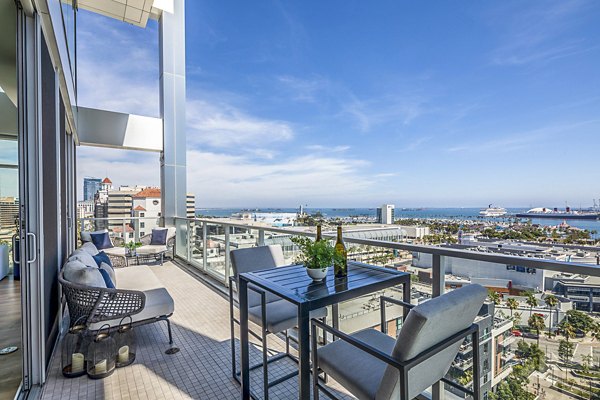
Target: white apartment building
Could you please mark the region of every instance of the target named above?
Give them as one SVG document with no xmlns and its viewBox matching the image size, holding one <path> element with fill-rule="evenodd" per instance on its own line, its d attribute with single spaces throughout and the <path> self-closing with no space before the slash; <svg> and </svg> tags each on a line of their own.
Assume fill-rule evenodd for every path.
<svg viewBox="0 0 600 400">
<path fill-rule="evenodd" d="M 133 219 L 133 228 L 139 238 L 140 237 L 153 232 L 151 231 L 159 226 L 161 214 L 161 193 L 160 188 L 146 188 L 132 196 L 132 216 L 140 219 Z"/>
<path fill-rule="evenodd" d="M 383 204 L 380 209 L 379 207 L 377 210 L 377 219 L 379 223 L 384 224 L 393 224 L 394 220 L 394 212 L 395 206 L 392 204 Z"/>
</svg>

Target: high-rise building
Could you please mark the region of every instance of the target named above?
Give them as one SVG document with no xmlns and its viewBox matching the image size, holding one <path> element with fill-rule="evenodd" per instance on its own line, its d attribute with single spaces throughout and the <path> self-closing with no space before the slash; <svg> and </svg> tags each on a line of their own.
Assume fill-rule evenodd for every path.
<svg viewBox="0 0 600 400">
<path fill-rule="evenodd" d="M 195 195 L 193 194 L 187 194 L 186 198 L 186 202 L 187 218 L 194 218 L 196 217 L 195 204 Z"/>
<path fill-rule="evenodd" d="M 0 197 L 0 229 L 14 229 L 19 216 L 19 199 L 14 197 Z"/>
<path fill-rule="evenodd" d="M 93 201 L 96 194 L 101 187 L 102 179 L 99 178 L 85 177 L 83 181 L 83 201 Z"/>
<path fill-rule="evenodd" d="M 108 193 L 113 189 L 112 185 L 112 181 L 107 177 L 101 181 L 99 190 L 95 193 L 94 200 L 94 217 L 99 219 L 95 221 L 95 229 L 99 230 L 104 229 L 108 229 L 108 221 L 101 218 L 108 218 Z"/>
<path fill-rule="evenodd" d="M 377 219 L 379 223 L 384 224 L 393 224 L 394 220 L 394 212 L 395 206 L 392 204 L 384 204 L 381 208 L 377 208 Z"/>
</svg>

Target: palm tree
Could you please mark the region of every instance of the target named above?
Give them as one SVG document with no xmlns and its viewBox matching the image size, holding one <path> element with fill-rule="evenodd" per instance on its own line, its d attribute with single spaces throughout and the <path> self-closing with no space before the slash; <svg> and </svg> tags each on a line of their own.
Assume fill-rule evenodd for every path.
<svg viewBox="0 0 600 400">
<path fill-rule="evenodd" d="M 514 313 L 513 322 L 513 328 L 515 328 L 517 324 L 517 321 L 521 322 L 522 314 L 523 313 L 517 312 Z"/>
<path fill-rule="evenodd" d="M 558 320 L 558 308 L 556 308 L 556 307 L 558 303 L 558 299 L 556 296 L 552 295 L 547 295 L 544 300 L 545 304 L 550 308 L 552 308 L 556 309 L 557 313 L 557 322 Z M 552 318 L 550 317 L 550 319 L 548 328 L 548 332 L 550 335 L 550 332 L 552 324 Z M 551 311 L 549 314 L 552 315 Z"/>
<path fill-rule="evenodd" d="M 539 348 L 539 343 L 540 335 L 541 331 L 545 328 L 545 323 L 543 317 L 539 314 L 534 314 L 529 318 L 528 322 L 528 326 L 533 330 L 537 330 L 537 342 Z"/>
<path fill-rule="evenodd" d="M 497 306 L 501 304 L 501 295 L 497 292 L 493 290 L 489 289 L 488 290 L 488 297 L 491 302 L 493 302 L 495 306 Z M 496 308 L 494 306 L 494 312 L 492 316 L 494 319 L 494 316 Z"/>
<path fill-rule="evenodd" d="M 538 306 L 540 304 L 539 303 L 533 292 L 527 292 L 526 294 L 527 300 L 526 298 L 526 303 L 529 307 L 530 305 L 530 316 L 531 318 L 533 308 Z"/>
<path fill-rule="evenodd" d="M 592 339 L 595 339 L 600 340 L 600 323 L 594 323 L 592 326 L 590 334 L 591 334 Z"/>
<path fill-rule="evenodd" d="M 508 298 L 506 302 L 507 309 L 508 307 L 509 309 L 511 314 L 511 318 L 512 318 L 514 309 L 515 310 L 518 309 L 519 304 L 518 301 L 514 298 Z"/>
<path fill-rule="evenodd" d="M 562 334 L 565 338 L 568 343 L 570 338 L 571 339 L 575 337 L 575 330 L 573 326 L 567 321 L 562 324 L 561 331 Z"/>
</svg>

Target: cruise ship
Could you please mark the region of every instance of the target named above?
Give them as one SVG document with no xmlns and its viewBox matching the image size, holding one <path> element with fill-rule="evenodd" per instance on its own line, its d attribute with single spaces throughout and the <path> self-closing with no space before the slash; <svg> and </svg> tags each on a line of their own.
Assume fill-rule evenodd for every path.
<svg viewBox="0 0 600 400">
<path fill-rule="evenodd" d="M 506 215 L 507 213 L 506 209 L 501 207 L 493 207 L 491 203 L 488 207 L 488 208 L 480 210 L 479 214 L 484 217 L 501 217 Z"/>
<path fill-rule="evenodd" d="M 569 219 L 589 219 L 596 220 L 600 219 L 600 212 L 596 211 L 581 211 L 573 210 L 569 207 L 566 207 L 564 211 L 557 208 L 551 208 L 539 207 L 531 209 L 524 213 L 517 213 L 515 217 L 524 218 L 537 218 L 560 219 L 568 220 Z"/>
</svg>

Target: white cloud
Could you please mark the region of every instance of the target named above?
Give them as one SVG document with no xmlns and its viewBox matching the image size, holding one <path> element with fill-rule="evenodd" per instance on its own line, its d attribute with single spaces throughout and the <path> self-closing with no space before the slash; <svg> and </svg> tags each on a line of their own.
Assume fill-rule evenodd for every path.
<svg viewBox="0 0 600 400">
<path fill-rule="evenodd" d="M 344 152 L 350 149 L 352 147 L 345 145 L 341 145 L 329 147 L 327 146 L 315 144 L 316 145 L 311 145 L 305 146 L 306 149 L 313 152 L 320 152 L 337 153 Z"/>
<path fill-rule="evenodd" d="M 217 102 L 211 102 L 201 99 L 187 101 L 188 141 L 194 144 L 203 144 L 217 148 L 229 148 L 238 146 L 250 148 L 261 148 L 270 143 L 289 141 L 294 137 L 294 132 L 289 123 L 283 121 L 264 119 L 250 115 L 231 105 Z"/>
<path fill-rule="evenodd" d="M 199 168 L 188 168 L 188 190 L 196 194 L 198 204 L 209 207 L 250 206 L 293 206 L 310 202 L 324 207 L 334 201 L 336 205 L 357 204 L 368 198 L 375 197 L 371 190 L 374 182 L 362 171 L 370 164 L 363 160 L 311 155 L 290 158 L 267 163 L 249 159 L 248 157 L 192 150 L 188 152 L 188 165 L 203 166 Z"/>
</svg>

